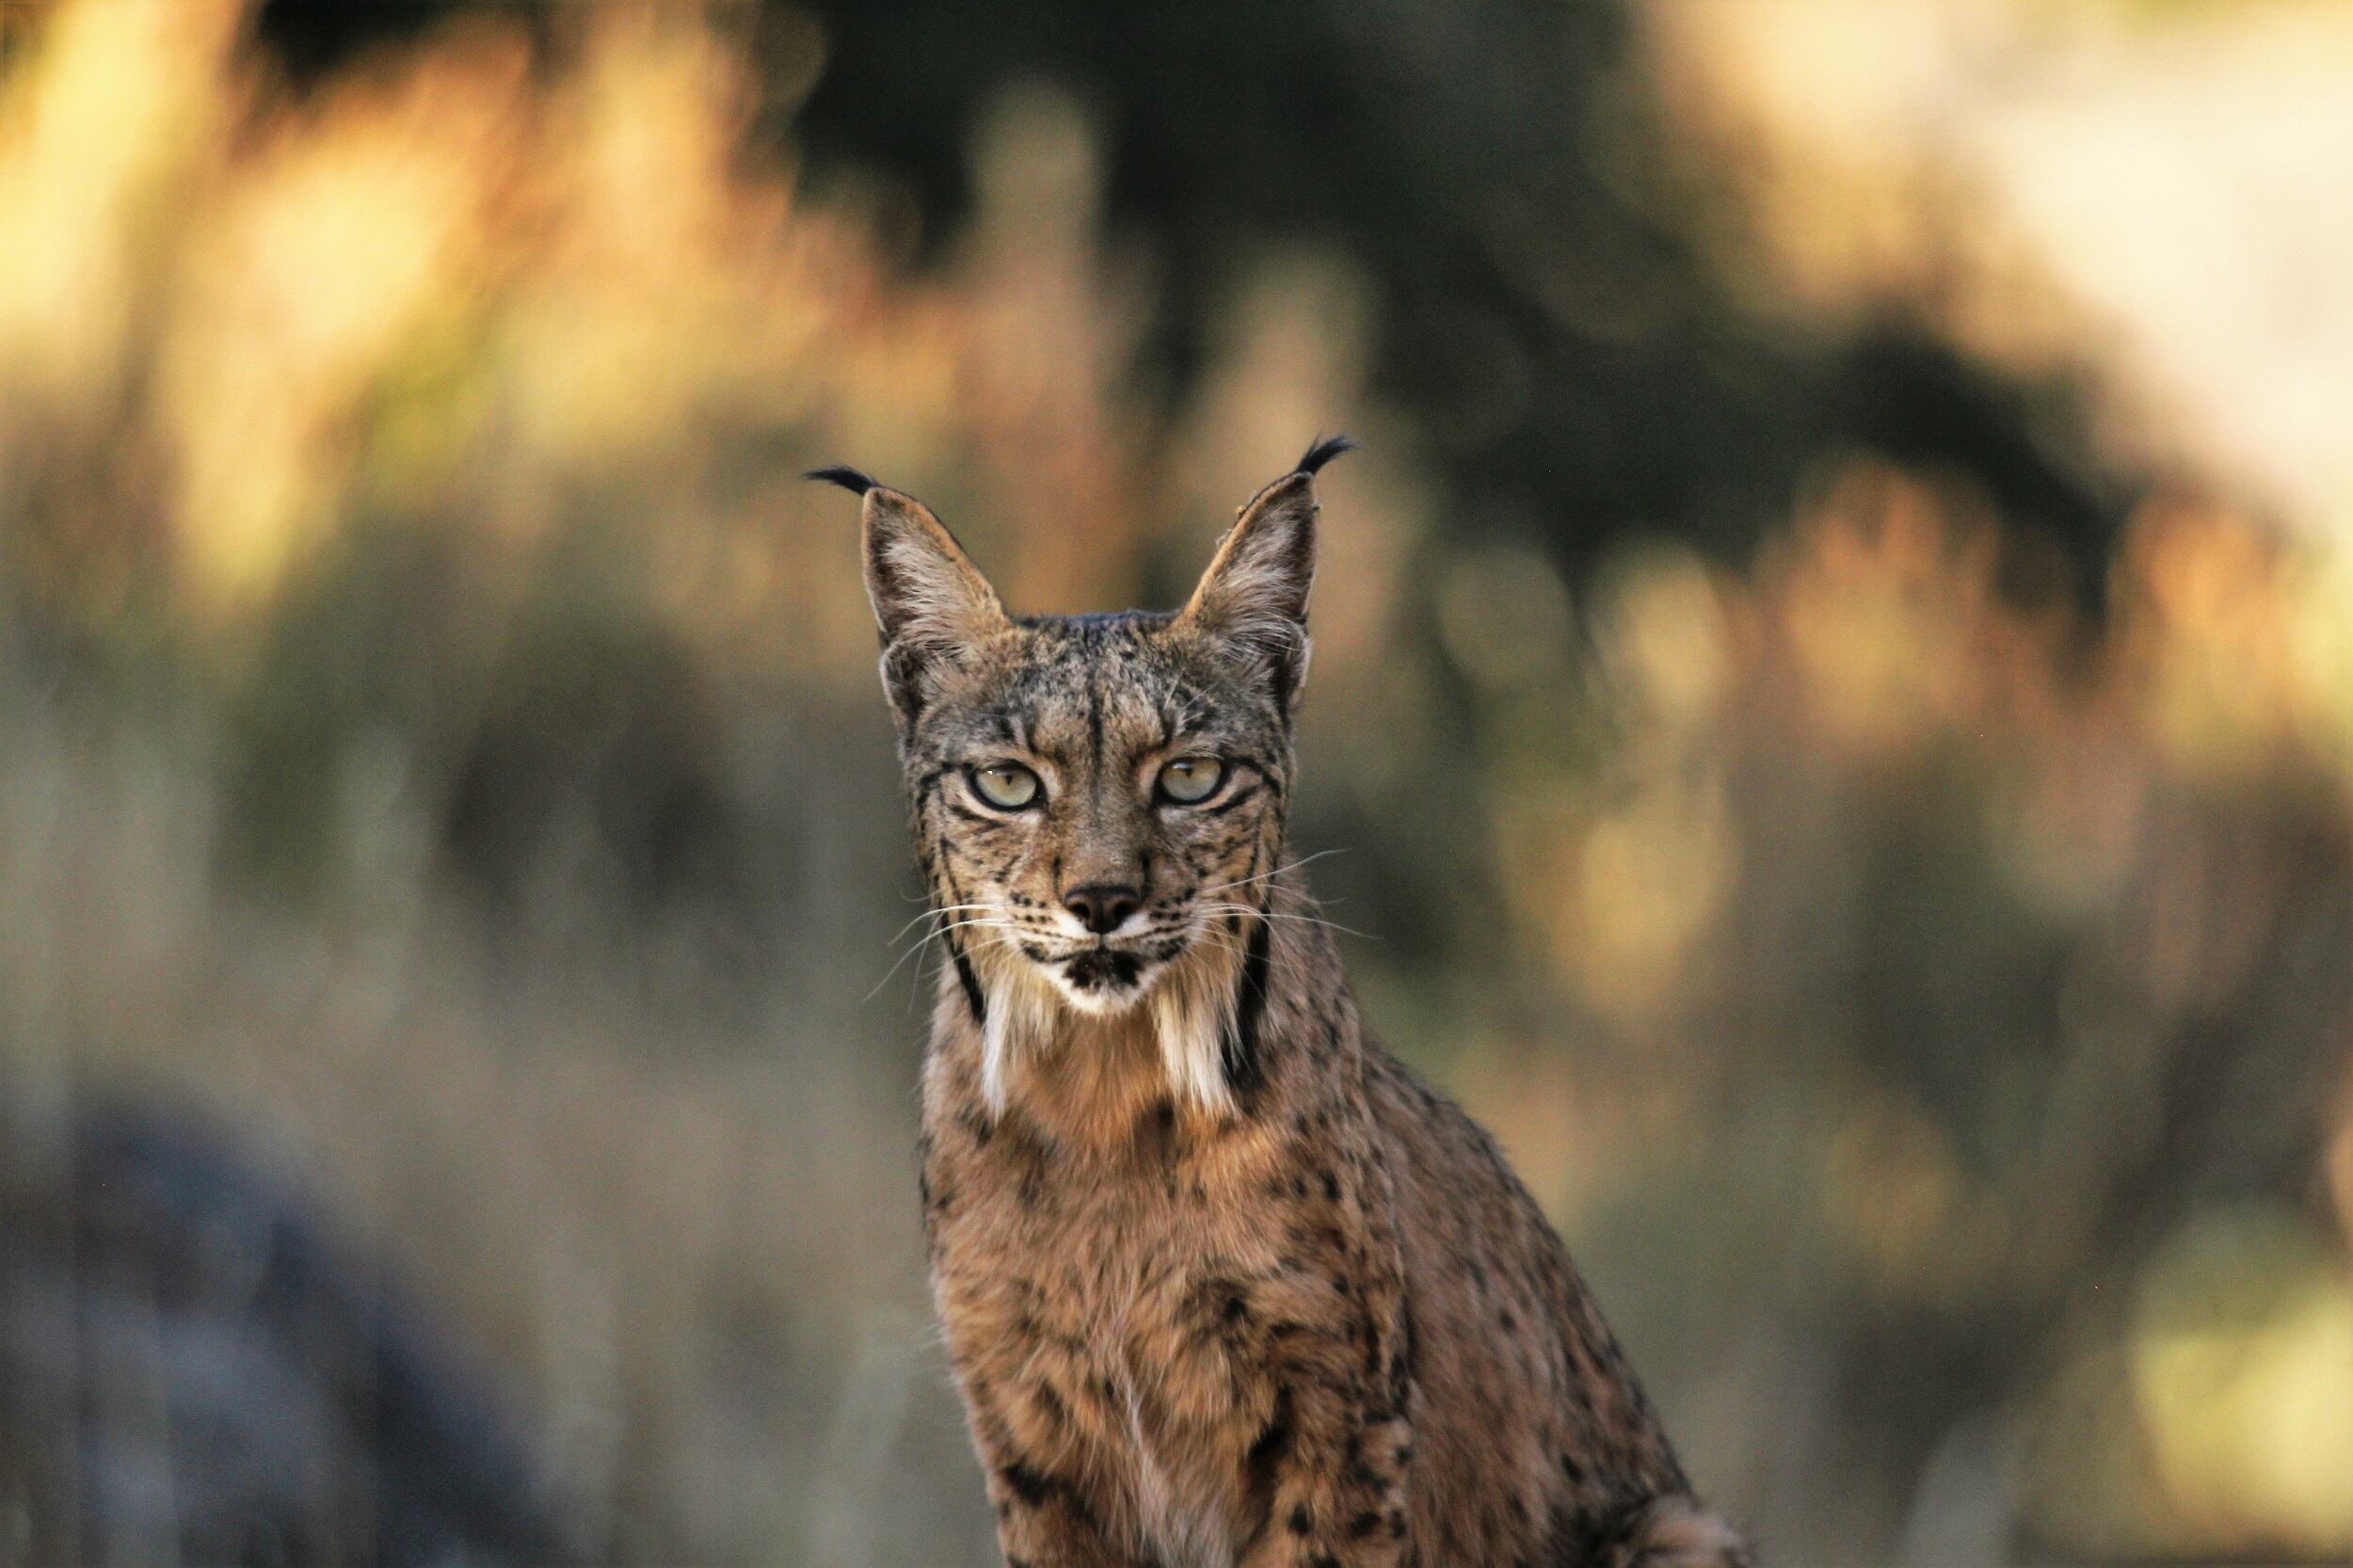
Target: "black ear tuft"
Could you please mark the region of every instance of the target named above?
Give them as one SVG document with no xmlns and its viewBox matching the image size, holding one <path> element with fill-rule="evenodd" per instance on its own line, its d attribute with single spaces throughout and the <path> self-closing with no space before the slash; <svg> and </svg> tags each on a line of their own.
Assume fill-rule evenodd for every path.
<svg viewBox="0 0 2353 1568">
<path fill-rule="evenodd" d="M 1343 434 L 1327 439 L 1319 438 L 1309 448 L 1297 464 L 1294 472 L 1314 475 L 1332 459 L 1347 452 L 1356 449 L 1357 443 Z"/>
<path fill-rule="evenodd" d="M 831 483 L 861 496 L 877 488 L 876 482 L 857 470 L 844 466 L 835 466 L 809 471 L 802 476 L 807 480 Z"/>
</svg>

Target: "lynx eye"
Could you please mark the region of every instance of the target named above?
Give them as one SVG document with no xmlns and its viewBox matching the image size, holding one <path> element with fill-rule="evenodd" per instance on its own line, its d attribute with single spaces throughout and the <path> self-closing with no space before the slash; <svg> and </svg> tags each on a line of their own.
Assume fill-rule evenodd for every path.
<svg viewBox="0 0 2353 1568">
<path fill-rule="evenodd" d="M 1016 763 L 1001 762 L 970 769 L 968 778 L 975 792 L 990 806 L 1006 810 L 1021 809 L 1036 802 L 1041 794 L 1040 781 L 1032 771 Z"/>
<path fill-rule="evenodd" d="M 1179 804 L 1197 804 L 1214 792 L 1223 778 L 1225 765 L 1214 758 L 1197 757 L 1177 759 L 1165 764 L 1160 774 L 1159 788 L 1163 797 Z"/>
</svg>

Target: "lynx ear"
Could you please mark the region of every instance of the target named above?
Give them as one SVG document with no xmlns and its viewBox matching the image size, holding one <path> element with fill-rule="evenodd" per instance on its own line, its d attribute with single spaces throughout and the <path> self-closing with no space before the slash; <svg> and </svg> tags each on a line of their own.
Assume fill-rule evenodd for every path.
<svg viewBox="0 0 2353 1568">
<path fill-rule="evenodd" d="M 1263 673 L 1273 686 L 1278 705 L 1288 713 L 1305 676 L 1309 654 L 1305 610 L 1315 570 L 1317 505 L 1313 478 L 1321 466 L 1354 445 L 1343 436 L 1312 444 L 1294 471 L 1264 488 L 1242 507 L 1236 525 L 1228 532 L 1178 619 L 1225 643 Z"/>
<path fill-rule="evenodd" d="M 904 718 L 911 719 L 920 702 L 920 680 L 926 668 L 1010 624 L 997 594 L 947 529 L 927 507 L 908 495 L 881 486 L 853 469 L 814 470 L 808 477 L 834 483 L 862 495 L 862 552 L 864 579 L 882 636 L 884 685 Z"/>
</svg>

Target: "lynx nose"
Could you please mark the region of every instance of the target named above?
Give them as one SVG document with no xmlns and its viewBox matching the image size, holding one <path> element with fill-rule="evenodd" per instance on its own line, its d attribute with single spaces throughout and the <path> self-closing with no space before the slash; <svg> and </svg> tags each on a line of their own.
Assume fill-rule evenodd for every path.
<svg viewBox="0 0 2353 1568">
<path fill-rule="evenodd" d="M 1064 906 L 1080 920 L 1090 933 L 1103 935 L 1113 931 L 1138 908 L 1142 901 L 1141 890 L 1128 885 L 1092 884 L 1072 888 L 1064 896 Z"/>
</svg>

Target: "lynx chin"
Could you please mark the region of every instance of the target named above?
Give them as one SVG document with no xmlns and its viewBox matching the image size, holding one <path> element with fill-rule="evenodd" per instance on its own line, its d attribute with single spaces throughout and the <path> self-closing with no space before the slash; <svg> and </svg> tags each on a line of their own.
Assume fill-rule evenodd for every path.
<svg viewBox="0 0 2353 1568">
<path fill-rule="evenodd" d="M 1330 440 L 1249 500 L 1182 610 L 1066 616 L 1013 616 L 952 536 L 922 504 L 842 468 L 814 473 L 863 495 L 862 551 L 920 856 L 947 948 L 924 1071 L 920 1186 L 935 1292 L 1008 1563 L 1019 1568 L 1728 1568 L 1750 1560 L 1736 1533 L 1698 1504 L 1657 1420 L 1559 1240 L 1484 1132 L 1388 1055 L 1361 1021 L 1334 946 L 1285 844 L 1317 535 L 1316 472 L 1350 443 Z"/>
</svg>

